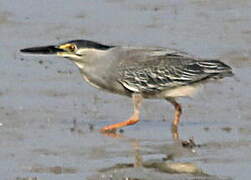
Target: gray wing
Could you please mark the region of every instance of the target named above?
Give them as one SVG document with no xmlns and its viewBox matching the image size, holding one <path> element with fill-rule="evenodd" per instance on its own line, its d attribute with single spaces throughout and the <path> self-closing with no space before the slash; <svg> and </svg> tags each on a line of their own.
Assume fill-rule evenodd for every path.
<svg viewBox="0 0 251 180">
<path fill-rule="evenodd" d="M 170 54 L 171 53 L 159 55 L 156 52 L 156 55 L 146 56 L 145 54 L 144 57 L 139 56 L 135 56 L 133 61 L 132 59 L 128 64 L 125 60 L 120 64 L 119 71 L 120 75 L 119 82 L 127 89 L 134 92 L 153 93 L 159 92 L 163 90 L 169 89 L 180 86 L 189 85 L 201 81 L 212 78 L 221 78 L 232 74 L 231 68 L 220 61 L 216 60 L 203 60 L 195 59 L 189 56 L 185 56 L 182 54 L 176 54 L 178 53 Z M 143 60 L 134 59 L 136 58 L 143 58 Z"/>
</svg>

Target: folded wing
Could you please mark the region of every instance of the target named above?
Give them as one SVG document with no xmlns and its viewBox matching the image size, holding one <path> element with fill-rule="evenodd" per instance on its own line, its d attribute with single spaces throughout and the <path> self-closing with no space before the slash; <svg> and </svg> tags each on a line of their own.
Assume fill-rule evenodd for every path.
<svg viewBox="0 0 251 180">
<path fill-rule="evenodd" d="M 156 53 L 156 55 L 144 56 L 144 60 L 135 60 L 135 63 L 124 64 L 120 65 L 120 77 L 119 82 L 127 89 L 134 92 L 150 93 L 154 93 L 173 88 L 181 86 L 190 85 L 195 83 L 204 81 L 210 79 L 219 79 L 233 74 L 231 69 L 229 66 L 218 60 L 201 60 L 197 59 L 187 56 L 183 56 L 183 54 L 162 54 L 160 55 Z"/>
</svg>

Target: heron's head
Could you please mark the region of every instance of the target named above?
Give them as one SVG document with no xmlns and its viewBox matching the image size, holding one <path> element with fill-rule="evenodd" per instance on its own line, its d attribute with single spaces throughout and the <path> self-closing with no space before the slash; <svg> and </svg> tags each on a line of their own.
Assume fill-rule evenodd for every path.
<svg viewBox="0 0 251 180">
<path fill-rule="evenodd" d="M 45 46 L 33 47 L 19 50 L 23 53 L 35 54 L 42 55 L 56 55 L 62 57 L 68 58 L 74 61 L 81 61 L 85 59 L 85 56 L 91 53 L 98 53 L 101 51 L 105 51 L 115 46 L 112 46 L 104 45 L 96 42 L 85 40 L 72 40 L 62 44 Z"/>
</svg>

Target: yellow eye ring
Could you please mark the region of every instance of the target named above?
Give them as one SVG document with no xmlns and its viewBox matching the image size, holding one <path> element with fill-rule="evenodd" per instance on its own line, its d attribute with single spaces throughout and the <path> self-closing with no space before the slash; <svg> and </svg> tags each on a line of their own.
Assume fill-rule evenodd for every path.
<svg viewBox="0 0 251 180">
<path fill-rule="evenodd" d="M 76 46 L 74 44 L 70 44 L 68 48 L 70 51 L 74 52 L 76 50 Z"/>
<path fill-rule="evenodd" d="M 60 45 L 59 48 L 62 49 L 72 52 L 74 52 L 76 49 L 76 45 L 74 44 L 63 44 L 65 45 Z"/>
</svg>

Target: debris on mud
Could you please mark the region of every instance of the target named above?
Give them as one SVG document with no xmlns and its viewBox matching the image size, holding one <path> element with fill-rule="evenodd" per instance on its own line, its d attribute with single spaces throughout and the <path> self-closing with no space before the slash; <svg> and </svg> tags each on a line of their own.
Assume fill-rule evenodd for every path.
<svg viewBox="0 0 251 180">
<path fill-rule="evenodd" d="M 16 177 L 16 180 L 40 180 L 36 177 Z"/>
<path fill-rule="evenodd" d="M 71 128 L 70 129 L 71 132 L 75 132 L 79 134 L 84 134 L 83 130 L 79 128 L 77 124 L 77 120 L 75 119 L 73 119 L 73 127 Z"/>
<path fill-rule="evenodd" d="M 185 140 L 181 142 L 183 147 L 186 148 L 192 148 L 190 149 L 197 147 L 201 147 L 201 145 L 195 143 L 193 139 L 194 138 L 189 138 L 191 139 Z"/>
<path fill-rule="evenodd" d="M 36 165 L 36 166 L 31 167 L 30 172 L 35 173 L 45 173 L 60 174 L 74 174 L 78 172 L 79 171 L 75 168 L 64 167 L 58 166 L 49 167 L 39 166 Z"/>
</svg>

